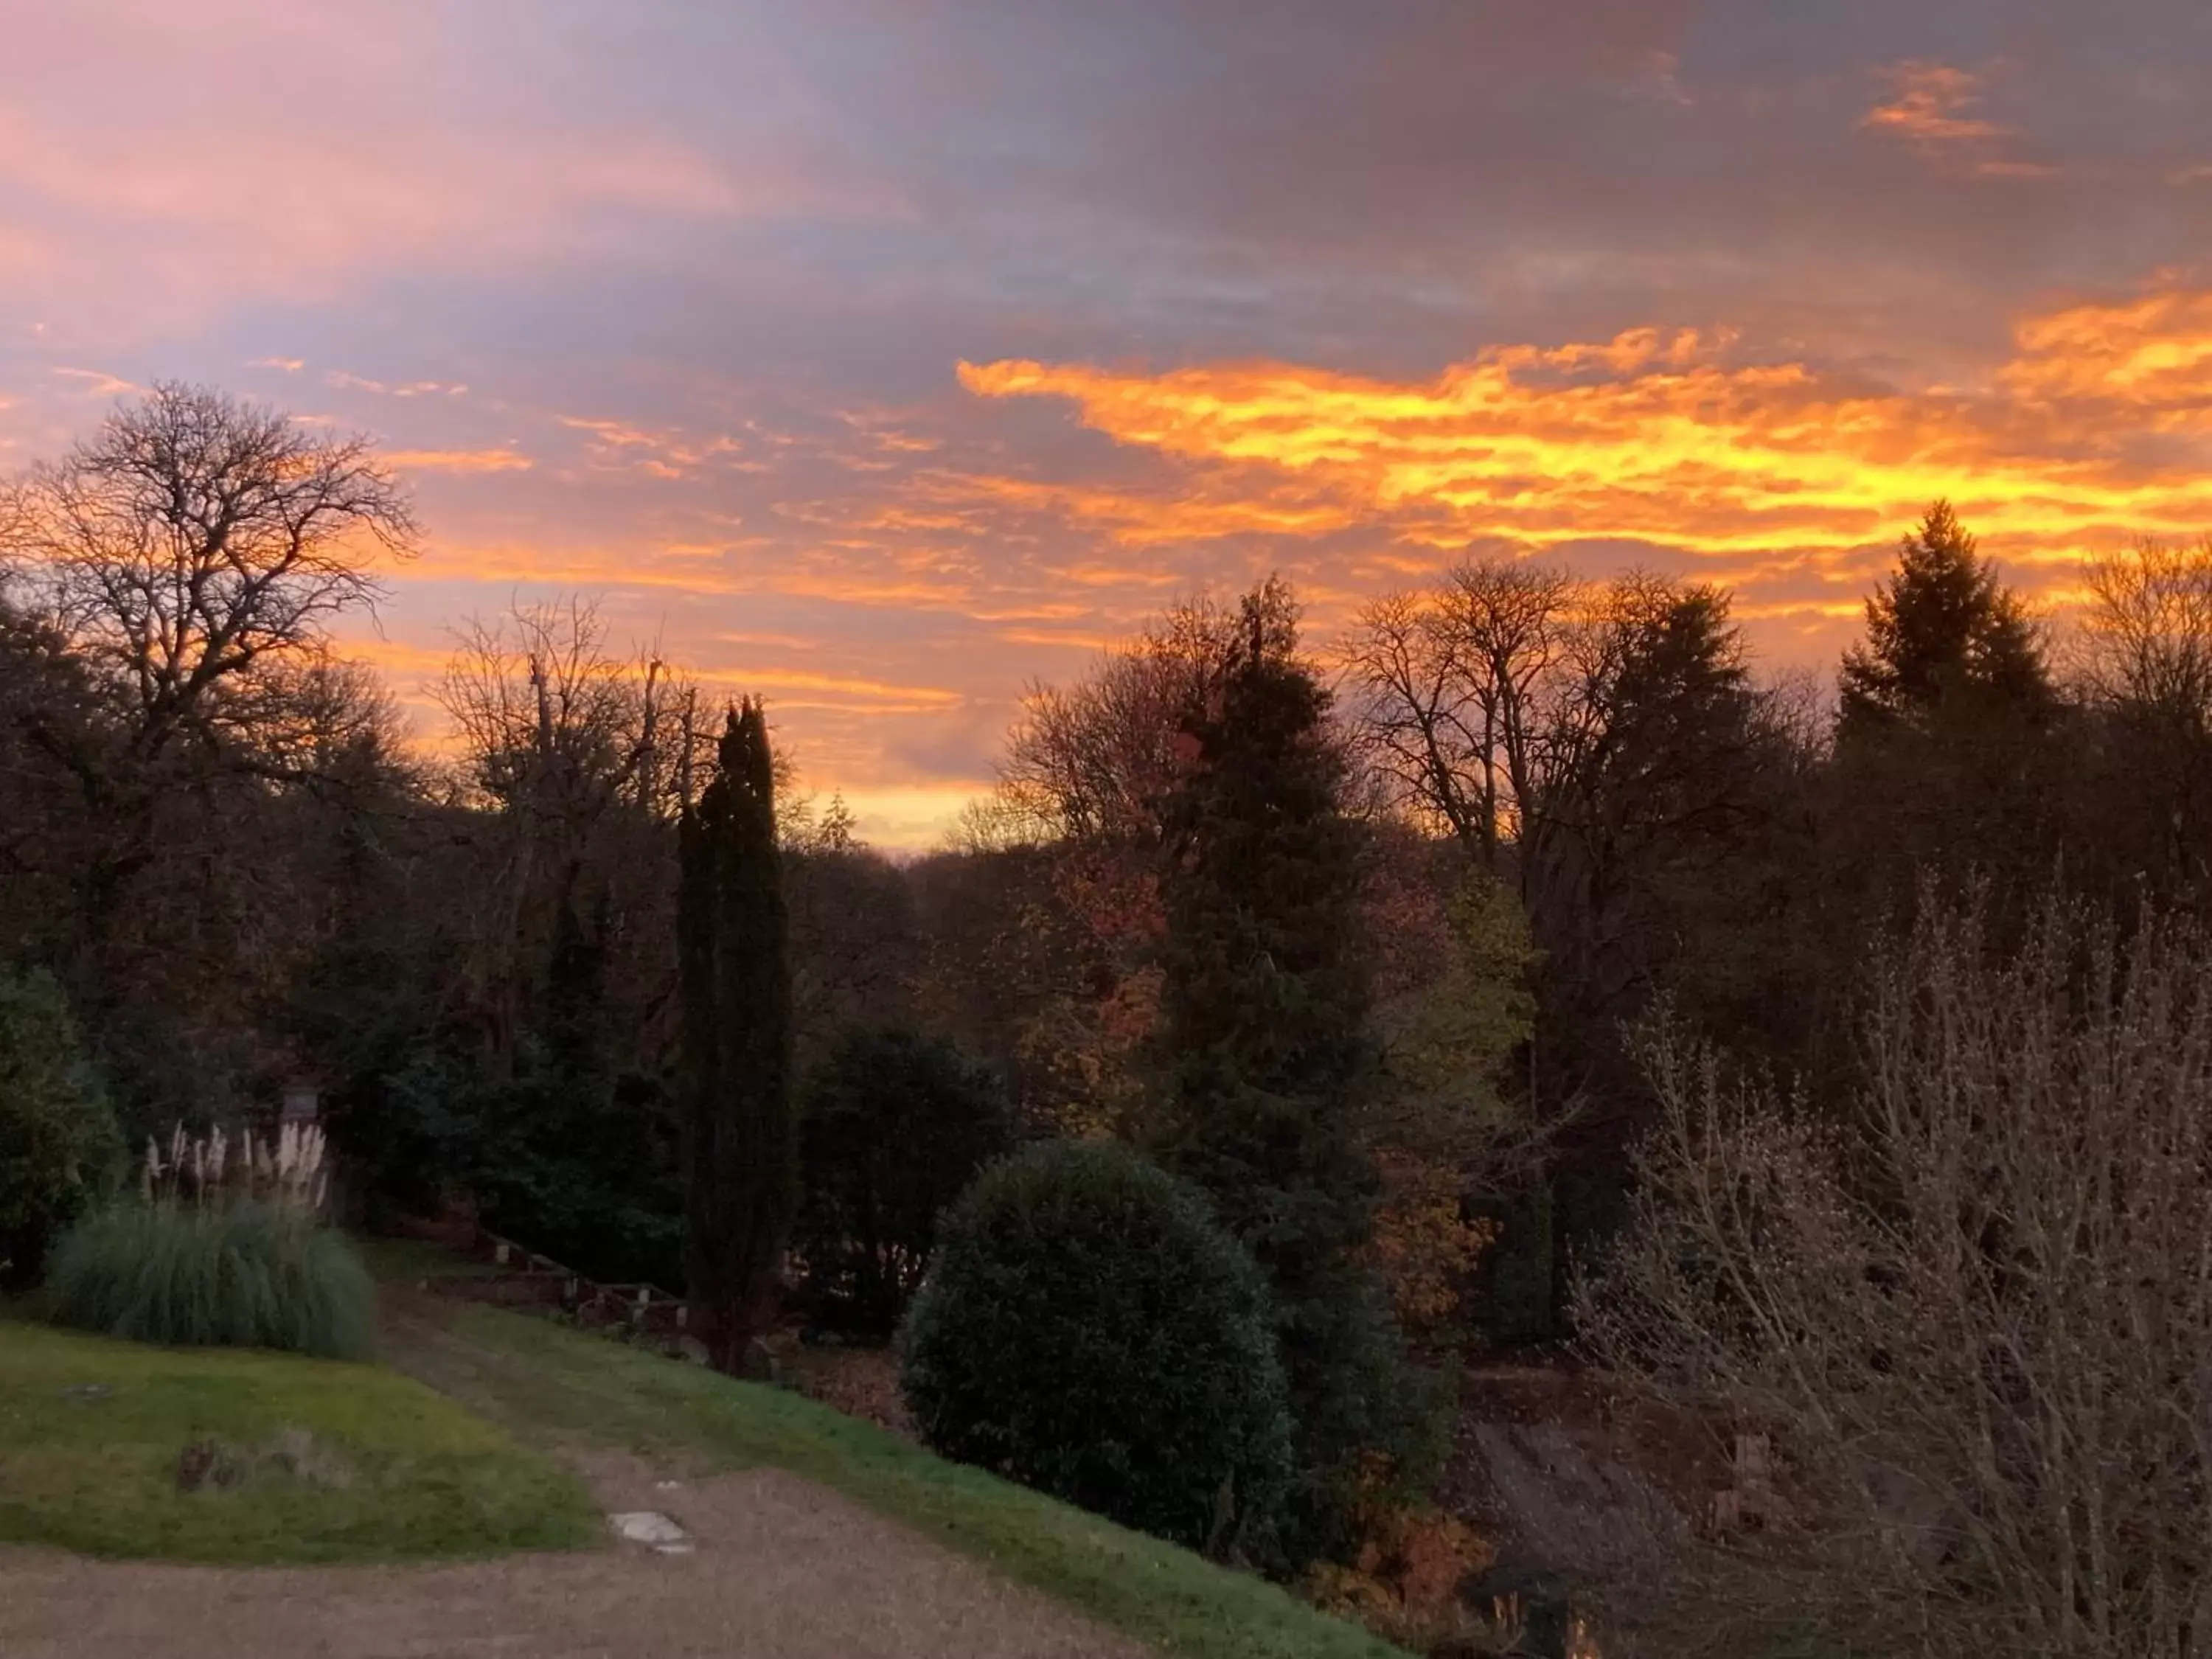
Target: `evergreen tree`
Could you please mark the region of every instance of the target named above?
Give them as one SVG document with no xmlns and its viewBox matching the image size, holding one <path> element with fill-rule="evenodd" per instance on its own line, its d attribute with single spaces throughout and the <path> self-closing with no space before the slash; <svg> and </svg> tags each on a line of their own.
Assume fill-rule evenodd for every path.
<svg viewBox="0 0 2212 1659">
<path fill-rule="evenodd" d="M 659 1079 L 622 1064 L 609 1023 L 605 990 L 607 924 L 604 914 L 587 929 L 573 899 L 563 899 L 556 915 L 542 1024 L 520 1039 L 505 1076 L 475 1075 L 457 1098 L 471 1108 L 478 1168 L 471 1182 L 487 1219 L 501 1231 L 602 1280 L 681 1284 L 684 1210 L 674 1103 Z"/>
<path fill-rule="evenodd" d="M 51 1239 L 93 1202 L 125 1151 L 110 1105 L 80 1042 L 78 1030 L 59 982 L 40 969 L 18 975 L 0 965 L 0 1286 L 13 1288 L 36 1281 Z"/>
<path fill-rule="evenodd" d="M 2041 642 L 2018 597 L 2003 587 L 1948 503 L 1938 501 L 1903 544 L 1898 570 L 1867 602 L 1867 637 L 1843 659 L 1835 763 L 1828 771 L 1817 902 L 1838 926 L 1823 950 L 1830 957 L 1858 954 L 1868 919 L 1911 913 L 1924 880 L 1975 878 L 1994 883 L 1994 915 L 2019 920 L 2016 903 L 2043 884 L 2064 844 L 2068 778 L 2079 762 L 2069 750 L 2064 709 L 2044 659 Z"/>
<path fill-rule="evenodd" d="M 1395 1328 L 1355 1254 L 1370 1236 L 1376 1176 L 1361 1129 L 1380 1083 L 1359 902 L 1360 832 L 1340 808 L 1346 765 L 1328 727 L 1330 695 L 1295 654 L 1295 611 L 1286 589 L 1273 580 L 1244 600 L 1240 637 L 1225 674 L 1183 730 L 1184 771 L 1164 813 L 1169 860 L 1163 889 L 1168 926 L 1158 1050 L 1161 1087 L 1152 1132 L 1162 1161 L 1212 1192 L 1223 1216 L 1270 1276 L 1278 1304 L 1303 1481 L 1293 1499 L 1285 1547 L 1294 1560 L 1335 1547 L 1364 1451 L 1409 1452 L 1415 1413 Z"/>
<path fill-rule="evenodd" d="M 726 1373 L 742 1369 L 748 1345 L 772 1305 L 777 1259 L 797 1207 L 797 1134 L 792 1090 L 791 981 L 774 797 L 774 763 L 762 706 L 750 700 L 728 715 L 711 781 L 683 823 L 678 927 L 683 1016 L 686 1261 L 691 1305 L 701 1316 L 712 1364 Z"/>
<path fill-rule="evenodd" d="M 2039 719 L 2056 701 L 2039 641 L 2017 597 L 2004 588 L 1947 501 L 1938 500 L 1901 545 L 1899 569 L 1867 602 L 1867 641 L 1846 652 L 1842 669 L 1839 736 L 1849 739 L 1905 725 L 1925 728 L 1964 708 L 1982 718 L 2004 711 Z"/>
</svg>

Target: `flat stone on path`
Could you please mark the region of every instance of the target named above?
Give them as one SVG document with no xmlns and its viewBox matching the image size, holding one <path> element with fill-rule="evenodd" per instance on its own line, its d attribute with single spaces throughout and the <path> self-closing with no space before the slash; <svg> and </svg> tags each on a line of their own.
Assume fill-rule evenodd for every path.
<svg viewBox="0 0 2212 1659">
<path fill-rule="evenodd" d="M 651 1510 L 612 1513 L 608 1519 L 619 1536 L 629 1541 L 646 1545 L 664 1554 L 687 1554 L 695 1547 L 688 1532 L 666 1515 Z"/>
</svg>

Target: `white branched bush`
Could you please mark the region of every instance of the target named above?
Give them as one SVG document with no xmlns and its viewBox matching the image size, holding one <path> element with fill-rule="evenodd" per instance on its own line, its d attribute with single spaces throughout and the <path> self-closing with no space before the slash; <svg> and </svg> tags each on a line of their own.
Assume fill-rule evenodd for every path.
<svg viewBox="0 0 2212 1659">
<path fill-rule="evenodd" d="M 113 1205 L 79 1223 L 57 1248 L 45 1292 L 56 1321 L 125 1338 L 177 1346 L 218 1345 L 281 1348 L 341 1358 L 365 1357 L 372 1344 L 374 1290 L 362 1263 L 342 1234 L 319 1224 L 329 1183 L 324 1135 L 315 1125 L 285 1124 L 273 1139 L 246 1132 L 234 1139 L 219 1127 L 196 1138 L 179 1126 L 166 1145 L 149 1140 L 137 1201 Z"/>
<path fill-rule="evenodd" d="M 1644 1058 L 1662 1118 L 1639 1159 L 1636 1220 L 1626 1241 L 1579 1291 L 1583 1330 L 1621 1381 L 1717 1425 L 1768 1435 L 1778 1461 L 1779 1518 L 1763 1536 L 1711 1536 L 1613 1589 L 1620 1610 L 1655 1633 L 1692 1632 L 1711 1653 L 2182 1659 L 2212 1652 L 2212 941 L 2196 926 L 2147 917 L 2128 935 L 2081 909 L 2055 903 L 2031 921 L 2017 950 L 1998 955 L 1974 911 L 1936 911 L 1879 960 L 1862 1025 L 1863 1086 L 1851 1114 L 1826 1124 L 1671 1028 L 1650 1032 Z"/>
<path fill-rule="evenodd" d="M 327 1195 L 326 1143 L 323 1130 L 315 1124 L 284 1123 L 274 1138 L 258 1137 L 248 1128 L 234 1143 L 220 1125 L 198 1138 L 189 1134 L 180 1121 L 174 1128 L 167 1148 L 149 1136 L 142 1168 L 141 1194 L 149 1202 L 188 1203 L 202 1207 L 241 1200 L 265 1201 L 282 1210 L 308 1215 L 319 1214 Z"/>
</svg>

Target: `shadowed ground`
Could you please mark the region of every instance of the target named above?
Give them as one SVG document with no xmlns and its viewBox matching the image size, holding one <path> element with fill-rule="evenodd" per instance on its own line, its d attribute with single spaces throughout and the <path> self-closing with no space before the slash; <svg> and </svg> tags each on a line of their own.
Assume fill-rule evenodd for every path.
<svg viewBox="0 0 2212 1659">
<path fill-rule="evenodd" d="M 434 1276 L 408 1274 L 417 1282 L 385 1285 L 380 1348 L 385 1363 L 581 1473 L 591 1486 L 587 1513 L 662 1510 L 692 1534 L 695 1553 L 667 1555 L 612 1539 L 578 1553 L 509 1554 L 453 1565 L 198 1568 L 0 1548 L 0 1656 L 13 1659 L 116 1659 L 155 1651 L 175 1659 L 585 1659 L 585 1656 L 1133 1656 L 1162 1650 L 1203 1659 L 1380 1659 L 1396 1651 L 1354 1626 L 1326 1617 L 1275 1587 L 958 1464 L 787 1390 L 738 1383 L 617 1342 L 436 1294 Z M 174 1556 L 167 1548 L 111 1553 Z"/>
<path fill-rule="evenodd" d="M 156 1651 L 172 1659 L 410 1659 L 507 1655 L 520 1659 L 775 1656 L 777 1659 L 1123 1659 L 1142 1650 L 825 1490 L 778 1470 L 755 1469 L 666 1486 L 634 1459 L 589 1459 L 592 1486 L 606 1510 L 659 1509 L 693 1534 L 696 1553 L 667 1557 L 633 1545 L 437 1568 L 212 1569 L 98 1562 L 39 1551 L 0 1551 L 0 1652 L 13 1659 L 122 1659 Z"/>
</svg>

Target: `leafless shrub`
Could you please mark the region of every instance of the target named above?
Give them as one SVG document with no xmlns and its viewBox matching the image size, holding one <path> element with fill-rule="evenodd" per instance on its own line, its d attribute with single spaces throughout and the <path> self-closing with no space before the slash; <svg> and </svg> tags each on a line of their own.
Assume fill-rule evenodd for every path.
<svg viewBox="0 0 2212 1659">
<path fill-rule="evenodd" d="M 1607 1265 L 1579 1290 L 1583 1330 L 1623 1381 L 1729 1429 L 1752 1424 L 1771 1434 L 1787 1522 L 1759 1537 L 1708 1539 L 1613 1589 L 1617 1608 L 1651 1631 L 1695 1632 L 1698 1651 L 1747 1654 L 2186 1656 L 2212 1649 L 2212 939 L 2192 925 L 2147 918 L 2131 935 L 2054 901 L 2008 959 L 1996 960 L 1972 910 L 1930 913 L 1879 960 L 1862 1027 L 1866 1084 L 1848 1120 L 1826 1125 L 1671 1028 L 1650 1032 L 1644 1058 L 1663 1115 L 1639 1159 L 1635 1226 Z"/>
</svg>

